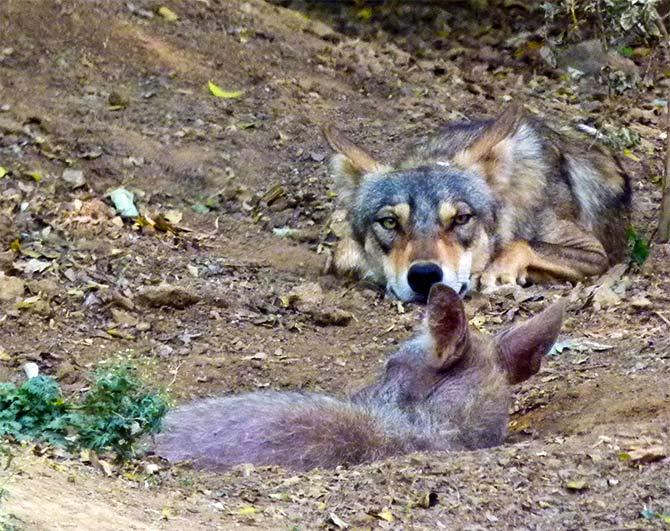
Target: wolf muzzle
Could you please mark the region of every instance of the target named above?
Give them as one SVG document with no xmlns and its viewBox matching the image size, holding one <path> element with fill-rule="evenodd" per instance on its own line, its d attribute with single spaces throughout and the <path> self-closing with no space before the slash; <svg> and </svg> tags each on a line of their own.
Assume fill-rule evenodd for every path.
<svg viewBox="0 0 670 531">
<path fill-rule="evenodd" d="M 422 297 L 427 298 L 431 288 L 435 284 L 443 283 L 445 279 L 443 269 L 440 265 L 431 261 L 426 262 L 416 262 L 412 264 L 407 273 L 407 281 L 411 289 L 417 294 Z M 455 286 L 455 289 L 462 297 L 468 289 L 468 281 L 460 282 L 460 286 Z"/>
</svg>

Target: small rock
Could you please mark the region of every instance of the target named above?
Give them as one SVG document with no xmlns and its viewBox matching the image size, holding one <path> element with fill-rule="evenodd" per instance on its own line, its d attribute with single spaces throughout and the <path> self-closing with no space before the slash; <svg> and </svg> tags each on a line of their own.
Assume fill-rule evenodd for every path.
<svg viewBox="0 0 670 531">
<path fill-rule="evenodd" d="M 631 306 L 638 308 L 647 308 L 653 305 L 653 303 L 646 297 L 641 295 L 634 298 L 630 301 Z"/>
<path fill-rule="evenodd" d="M 144 321 L 137 323 L 135 327 L 136 330 L 140 332 L 149 331 L 151 328 L 151 323 Z"/>
<path fill-rule="evenodd" d="M 118 91 L 114 91 L 109 94 L 108 100 L 109 106 L 120 107 L 126 107 L 129 103 L 129 99 L 127 95 Z"/>
<path fill-rule="evenodd" d="M 324 294 L 320 285 L 315 282 L 308 282 L 295 287 L 288 293 L 287 297 L 289 306 L 292 306 L 299 310 L 307 310 L 320 305 L 324 302 Z"/>
<path fill-rule="evenodd" d="M 27 379 L 30 379 L 38 376 L 39 374 L 39 368 L 37 364 L 33 362 L 25 362 L 22 367 L 23 369 Z"/>
<path fill-rule="evenodd" d="M 86 184 L 86 180 L 84 176 L 84 172 L 81 170 L 67 169 L 63 171 L 62 180 L 67 183 L 70 187 L 72 189 L 80 188 Z"/>
<path fill-rule="evenodd" d="M 137 297 L 139 301 L 148 306 L 155 307 L 171 307 L 179 309 L 183 309 L 195 304 L 200 300 L 199 296 L 191 291 L 179 286 L 173 286 L 169 284 L 162 284 L 157 286 L 148 286 L 141 289 Z"/>
<path fill-rule="evenodd" d="M 131 314 L 125 311 L 121 310 L 117 308 L 112 308 L 111 312 L 113 319 L 116 323 L 120 325 L 131 326 L 135 326 L 137 323 L 137 318 Z"/>
<path fill-rule="evenodd" d="M 599 287 L 594 291 L 593 296 L 593 305 L 595 309 L 605 309 L 614 306 L 618 305 L 621 301 L 620 296 L 615 293 L 609 286 L 604 285 Z"/>
<path fill-rule="evenodd" d="M 324 23 L 317 20 L 310 20 L 306 28 L 306 31 L 313 34 L 322 39 L 327 40 L 332 42 L 336 42 L 340 39 L 338 33 L 334 31 L 331 27 Z"/>
<path fill-rule="evenodd" d="M 8 273 L 13 270 L 13 263 L 15 259 L 16 255 L 15 255 L 14 251 L 9 250 L 9 251 L 0 252 L 0 272 Z"/>
<path fill-rule="evenodd" d="M 312 321 L 316 324 L 323 326 L 346 326 L 351 321 L 353 317 L 351 313 L 336 307 L 328 307 L 324 308 L 317 308 L 311 311 L 310 314 Z"/>
<path fill-rule="evenodd" d="M 0 301 L 13 301 L 22 296 L 23 296 L 25 289 L 25 285 L 24 281 L 16 277 L 6 276 L 0 272 Z"/>
<path fill-rule="evenodd" d="M 30 297 L 18 302 L 16 305 L 17 309 L 45 317 L 49 317 L 53 316 L 53 310 L 49 302 L 38 295 Z"/>
<path fill-rule="evenodd" d="M 668 454 L 663 446 L 651 446 L 653 447 L 635 449 L 629 452 L 630 460 L 636 463 L 650 463 L 664 459 Z"/>
<path fill-rule="evenodd" d="M 167 358 L 171 356 L 175 351 L 175 349 L 167 344 L 164 344 L 157 348 L 157 355 L 162 358 Z"/>
<path fill-rule="evenodd" d="M 594 100 L 589 100 L 591 101 L 586 101 L 582 103 L 581 104 L 582 109 L 583 109 L 588 112 L 593 112 L 597 111 L 602 107 L 602 103 L 600 101 Z"/>
<path fill-rule="evenodd" d="M 597 39 L 593 39 L 570 46 L 563 50 L 557 53 L 557 63 L 560 68 L 565 69 L 571 68 L 579 71 L 588 76 L 595 76 L 599 74 L 602 68 L 607 66 L 616 71 L 620 71 L 635 78 L 639 78 L 639 68 L 633 61 L 620 55 L 616 51 L 604 49 L 601 42 Z"/>
<path fill-rule="evenodd" d="M 32 280 L 27 282 L 26 286 L 31 293 L 36 294 L 42 294 L 44 298 L 50 300 L 59 294 L 61 288 L 57 282 L 49 278 L 44 278 L 46 279 Z"/>
</svg>

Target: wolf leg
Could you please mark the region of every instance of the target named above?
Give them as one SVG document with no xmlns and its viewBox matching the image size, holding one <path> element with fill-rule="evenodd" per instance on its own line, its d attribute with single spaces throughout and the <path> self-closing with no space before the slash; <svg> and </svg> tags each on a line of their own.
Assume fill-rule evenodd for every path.
<svg viewBox="0 0 670 531">
<path fill-rule="evenodd" d="M 545 228 L 540 238 L 531 242 L 520 239 L 507 245 L 482 274 L 481 283 L 483 289 L 491 289 L 500 284 L 525 283 L 529 278 L 535 281 L 560 280 L 577 281 L 585 277 L 602 273 L 608 268 L 609 260 L 604 248 L 594 235 L 580 228 L 577 224 L 564 220 L 558 220 Z"/>
<path fill-rule="evenodd" d="M 336 243 L 332 265 L 332 271 L 339 275 L 364 275 L 367 271 L 367 264 L 365 258 L 364 252 L 360 245 L 351 236 L 345 236 Z"/>
</svg>

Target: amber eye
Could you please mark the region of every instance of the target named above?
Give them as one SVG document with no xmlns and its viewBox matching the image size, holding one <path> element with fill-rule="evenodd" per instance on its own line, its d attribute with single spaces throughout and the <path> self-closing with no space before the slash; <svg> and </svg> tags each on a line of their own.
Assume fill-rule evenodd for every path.
<svg viewBox="0 0 670 531">
<path fill-rule="evenodd" d="M 458 226 L 467 224 L 471 219 L 473 217 L 472 214 L 459 214 L 454 217 L 454 224 Z"/>
<path fill-rule="evenodd" d="M 378 222 L 384 229 L 389 230 L 396 230 L 398 227 L 398 222 L 396 218 L 392 217 L 386 217 L 378 220 Z"/>
</svg>

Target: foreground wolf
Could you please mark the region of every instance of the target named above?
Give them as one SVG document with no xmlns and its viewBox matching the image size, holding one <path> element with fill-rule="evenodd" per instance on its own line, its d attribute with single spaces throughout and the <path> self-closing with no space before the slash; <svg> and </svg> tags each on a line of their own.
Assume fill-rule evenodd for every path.
<svg viewBox="0 0 670 531">
<path fill-rule="evenodd" d="M 259 392 L 200 401 L 170 412 L 165 420 L 163 433 L 157 436 L 156 453 L 171 461 L 190 461 L 197 467 L 220 471 L 245 462 L 260 465 L 279 465 L 300 470 L 366 462 L 416 451 L 464 450 L 489 447 L 501 444 L 506 434 L 511 393 L 510 386 L 528 378 L 539 370 L 542 358 L 555 342 L 561 326 L 564 305 L 557 303 L 526 322 L 494 337 L 470 331 L 459 295 L 445 285 L 436 284 L 430 292 L 424 333 L 406 343 L 388 359 L 383 374 L 376 382 L 343 401 L 323 395 L 292 392 Z"/>
<path fill-rule="evenodd" d="M 424 301 L 433 283 L 444 283 L 462 294 L 475 286 L 487 291 L 501 284 L 555 279 L 575 281 L 586 276 L 600 274 L 625 256 L 631 192 L 630 182 L 618 163 L 598 145 L 564 139 L 541 122 L 524 115 L 520 107 L 510 107 L 495 120 L 448 123 L 437 135 L 414 147 L 396 164 L 388 166 L 377 161 L 333 127 L 323 131 L 336 153 L 332 163 L 339 192 L 347 212 L 350 231 L 337 245 L 333 266 L 338 273 L 354 273 L 373 279 L 402 301 Z"/>
</svg>

